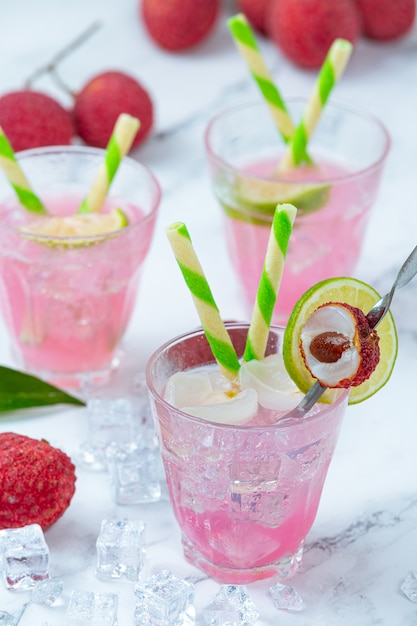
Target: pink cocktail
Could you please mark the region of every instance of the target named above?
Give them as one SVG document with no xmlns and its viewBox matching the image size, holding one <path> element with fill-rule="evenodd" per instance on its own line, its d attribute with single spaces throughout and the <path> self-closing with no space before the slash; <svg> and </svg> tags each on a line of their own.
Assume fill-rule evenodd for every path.
<svg viewBox="0 0 417 626">
<path fill-rule="evenodd" d="M 115 363 L 121 339 L 132 315 L 144 262 L 152 240 L 160 194 L 159 185 L 149 170 L 132 159 L 124 158 L 102 211 L 121 208 L 129 220 L 128 226 L 105 235 L 95 235 L 87 237 L 61 237 L 51 243 L 47 236 L 32 238 L 23 235 L 19 228 L 33 218 L 19 206 L 6 181 L 0 181 L 0 276 L 1 310 L 9 333 L 15 358 L 21 367 L 57 383 L 72 385 L 86 379 L 96 380 L 107 377 Z M 80 147 L 66 148 L 59 147 L 28 151 L 17 156 L 21 166 L 36 192 L 52 215 L 68 216 L 76 213 L 81 201 L 88 191 L 104 156 L 104 151 Z"/>
<path fill-rule="evenodd" d="M 186 558 L 219 582 L 240 584 L 279 574 L 282 578 L 293 572 L 301 560 L 304 541 L 315 519 L 326 475 L 335 447 L 349 392 L 343 391 L 332 405 L 316 405 L 303 420 L 281 421 L 284 412 L 262 409 L 245 425 L 233 426 L 200 419 L 182 412 L 164 399 L 167 382 L 173 374 L 197 368 L 215 367 L 214 360 L 203 331 L 196 331 L 175 339 L 163 346 L 150 358 L 147 369 L 147 380 L 156 423 L 172 506 L 182 533 L 183 550 Z M 243 354 L 248 325 L 229 323 L 227 327 L 238 356 Z M 266 354 L 273 354 L 281 350 L 283 329 L 272 326 Z"/>
<path fill-rule="evenodd" d="M 326 105 L 319 123 L 308 146 L 309 156 L 314 160 L 314 167 L 304 165 L 289 172 L 279 171 L 279 164 L 285 149 L 264 102 L 234 107 L 218 114 L 209 124 L 206 134 L 206 146 L 215 195 L 223 210 L 226 239 L 231 261 L 242 288 L 249 315 L 255 300 L 271 226 L 273 210 L 277 202 L 290 202 L 297 207 L 298 212 L 287 254 L 284 273 L 273 317 L 274 323 L 285 323 L 296 301 L 313 284 L 326 278 L 353 274 L 361 251 L 371 210 L 377 194 L 383 167 L 389 148 L 389 137 L 385 129 L 376 118 L 353 108 L 334 104 Z M 305 104 L 301 101 L 289 101 L 288 106 L 295 124 L 300 120 Z"/>
</svg>

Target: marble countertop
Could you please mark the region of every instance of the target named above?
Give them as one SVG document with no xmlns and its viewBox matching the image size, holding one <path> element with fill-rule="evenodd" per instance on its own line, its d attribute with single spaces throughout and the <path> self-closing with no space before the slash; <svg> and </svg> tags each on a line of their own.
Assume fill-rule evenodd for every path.
<svg viewBox="0 0 417 626">
<path fill-rule="evenodd" d="M 2 5 L 0 92 L 21 88 L 26 78 L 98 19 L 102 27 L 83 45 L 62 62 L 59 73 L 73 89 L 78 89 L 89 77 L 107 69 L 125 70 L 138 78 L 152 94 L 156 116 L 153 136 L 132 155 L 150 167 L 160 181 L 164 196 L 133 319 L 124 340 L 126 359 L 116 379 L 130 383 L 144 368 L 148 357 L 164 340 L 198 325 L 198 320 L 165 237 L 164 228 L 176 219 L 186 222 L 224 318 L 241 319 L 245 317 L 235 279 L 227 257 L 219 210 L 211 193 L 203 142 L 204 129 L 209 117 L 225 105 L 259 96 L 230 38 L 225 19 L 236 11 L 232 1 L 224 3 L 223 15 L 211 37 L 194 50 L 176 55 L 161 51 L 152 44 L 138 18 L 136 0 L 74 0 L 67 2 L 17 0 Z M 409 626 L 417 623 L 417 607 L 402 594 L 400 585 L 409 571 L 417 570 L 417 411 L 408 394 L 415 384 L 417 369 L 417 334 L 416 330 L 417 280 L 396 295 L 392 308 L 398 327 L 399 353 L 395 370 L 387 386 L 364 404 L 349 407 L 329 473 L 315 524 L 308 536 L 303 567 L 292 581 L 306 604 L 300 613 L 278 612 L 271 600 L 268 581 L 249 585 L 249 592 L 260 610 L 259 626 L 280 624 L 302 626 L 368 626 L 372 625 Z M 355 275 L 383 293 L 389 289 L 399 266 L 417 242 L 417 197 L 415 115 L 417 100 L 417 28 L 405 38 L 387 45 L 360 40 L 344 76 L 334 93 L 333 98 L 369 109 L 385 123 L 393 139 L 378 198 Z M 64 579 L 66 601 L 74 588 L 116 591 L 120 595 L 119 626 L 133 625 L 134 598 L 129 583 L 103 583 L 95 578 L 95 542 L 100 522 L 113 509 L 106 474 L 78 470 L 77 490 L 69 510 L 45 534 L 51 553 L 51 573 Z M 166 498 L 157 503 L 125 508 L 123 514 L 149 522 L 147 565 L 150 571 L 164 568 L 196 582 L 196 608 L 209 604 L 219 586 L 186 562 L 182 555 L 179 532 Z M 86 436 L 86 412 L 82 409 L 59 409 L 2 416 L 0 430 L 9 430 L 48 440 L 73 456 Z M 260 41 L 265 58 L 284 94 L 308 96 L 316 74 L 292 66 L 268 41 Z M 64 626 L 65 606 L 49 608 L 29 604 L 18 626 Z M 0 585 L 0 609 L 17 614 L 29 595 L 9 591 Z M 0 363 L 13 365 L 4 327 L 0 325 Z M 44 76 L 35 85 L 70 104 L 48 76 Z"/>
</svg>

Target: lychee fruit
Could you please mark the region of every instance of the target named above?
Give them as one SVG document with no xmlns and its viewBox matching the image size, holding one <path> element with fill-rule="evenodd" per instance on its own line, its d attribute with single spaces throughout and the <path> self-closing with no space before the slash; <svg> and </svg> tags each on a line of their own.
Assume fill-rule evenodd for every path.
<svg viewBox="0 0 417 626">
<path fill-rule="evenodd" d="M 237 6 L 240 12 L 244 14 L 252 26 L 259 32 L 265 35 L 267 34 L 267 14 L 270 6 L 273 0 L 237 0 Z"/>
<path fill-rule="evenodd" d="M 38 524 L 45 530 L 61 517 L 69 505 L 75 492 L 76 477 L 75 472 L 75 467 L 68 455 L 58 448 L 51 446 L 47 441 L 34 439 L 26 436 L 10 432 L 0 433 L 0 529 L 11 528 L 18 528 L 31 524 Z"/>
<path fill-rule="evenodd" d="M 270 37 L 286 56 L 297 65 L 306 68 L 312 69 L 321 67 L 329 49 L 336 38 L 348 39 L 353 45 L 360 35 L 362 27 L 360 15 L 354 0 L 274 0 L 268 12 L 267 27 Z"/>
<path fill-rule="evenodd" d="M 375 0 L 355 0 L 357 6 L 362 17 L 363 25 L 363 34 L 368 38 L 380 40 L 390 40 L 401 37 L 411 30 L 416 16 L 416 0 Z"/>
<path fill-rule="evenodd" d="M 211 32 L 217 20 L 220 10 L 220 0 L 140 0 L 139 12 L 147 31 L 156 44 L 162 48 L 171 51 L 181 51 L 192 47 L 203 41 Z"/>
<path fill-rule="evenodd" d="M 28 90 L 22 90 L 7 93 L 0 97 L 0 124 L 8 138 L 12 147 L 15 152 L 27 149 L 45 146 L 70 144 L 75 134 L 74 126 L 71 115 L 63 106 L 50 96 L 36 91 Z"/>
<path fill-rule="evenodd" d="M 329 303 L 319 307 L 307 320 L 301 333 L 300 342 L 300 349 L 306 366 L 312 376 L 318 380 L 321 385 L 332 388 L 347 388 L 360 385 L 371 376 L 379 362 L 380 357 L 379 342 L 379 337 L 375 329 L 371 328 L 365 314 L 358 308 L 345 303 Z"/>
<path fill-rule="evenodd" d="M 126 113 L 139 119 L 141 125 L 133 141 L 131 149 L 135 148 L 147 138 L 153 126 L 154 120 L 154 109 L 152 100 L 147 90 L 134 78 L 119 71 L 108 71 L 95 76 L 86 83 L 75 97 L 73 113 L 77 134 L 88 145 L 103 148 L 107 146 L 115 124 L 120 114 Z"/>
</svg>

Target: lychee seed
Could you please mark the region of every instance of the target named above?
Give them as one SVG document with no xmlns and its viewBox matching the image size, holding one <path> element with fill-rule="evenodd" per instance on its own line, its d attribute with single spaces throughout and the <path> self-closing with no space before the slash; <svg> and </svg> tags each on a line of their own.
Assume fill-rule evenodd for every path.
<svg viewBox="0 0 417 626">
<path fill-rule="evenodd" d="M 319 361 L 325 363 L 335 363 L 340 359 L 343 352 L 352 345 L 346 336 L 340 333 L 331 331 L 327 331 L 319 334 L 311 341 L 310 348 L 311 354 Z"/>
</svg>

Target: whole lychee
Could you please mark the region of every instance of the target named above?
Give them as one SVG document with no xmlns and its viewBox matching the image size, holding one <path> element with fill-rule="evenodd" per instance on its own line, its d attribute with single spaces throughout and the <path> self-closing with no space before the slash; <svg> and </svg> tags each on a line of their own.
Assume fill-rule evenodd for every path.
<svg viewBox="0 0 417 626">
<path fill-rule="evenodd" d="M 258 31 L 263 34 L 267 34 L 267 14 L 270 6 L 273 0 L 237 0 L 237 6 L 240 12 L 244 14 L 252 26 Z"/>
<path fill-rule="evenodd" d="M 379 362 L 380 357 L 379 342 L 379 337 L 375 329 L 371 328 L 365 314 L 358 308 L 345 303 L 333 303 L 320 306 L 307 320 L 302 330 L 300 350 L 307 368 L 313 377 L 317 379 L 323 386 L 335 388 L 347 388 L 360 385 L 371 376 Z"/>
<path fill-rule="evenodd" d="M 0 97 L 0 124 L 8 138 L 14 151 L 18 152 L 22 150 L 44 146 L 70 144 L 75 133 L 74 126 L 71 115 L 63 106 L 50 96 L 36 91 L 28 90 L 21 90 L 7 93 Z"/>
<path fill-rule="evenodd" d="M 372 39 L 385 40 L 395 39 L 404 35 L 411 30 L 416 16 L 416 0 L 375 0 L 355 0 L 363 21 L 363 31 L 365 36 Z"/>
<path fill-rule="evenodd" d="M 205 39 L 212 30 L 217 20 L 220 8 L 220 0 L 140 0 L 139 9 L 140 15 L 151 38 L 162 48 L 172 51 L 179 51 L 193 47 Z"/>
<path fill-rule="evenodd" d="M 86 83 L 75 97 L 73 113 L 77 134 L 88 145 L 101 148 L 105 148 L 110 138 L 117 119 L 121 113 L 127 113 L 139 119 L 141 125 L 132 144 L 132 149 L 142 143 L 148 136 L 153 126 L 154 118 L 154 109 L 152 100 L 147 90 L 134 78 L 120 71 L 108 71 L 95 76 Z"/>
<path fill-rule="evenodd" d="M 39 440 L 11 432 L 0 433 L 0 529 L 9 528 L 17 528 L 31 524 L 39 524 L 44 530 L 53 524 L 64 512 L 68 507 L 74 494 L 76 481 L 75 468 L 70 458 L 61 449 L 51 446 L 46 440 Z"/>
<path fill-rule="evenodd" d="M 361 19 L 354 0 L 273 0 L 267 18 L 267 29 L 271 38 L 286 56 L 299 66 L 307 68 L 319 68 L 322 64 L 332 43 L 338 38 L 348 39 L 353 45 L 361 33 Z"/>
</svg>

